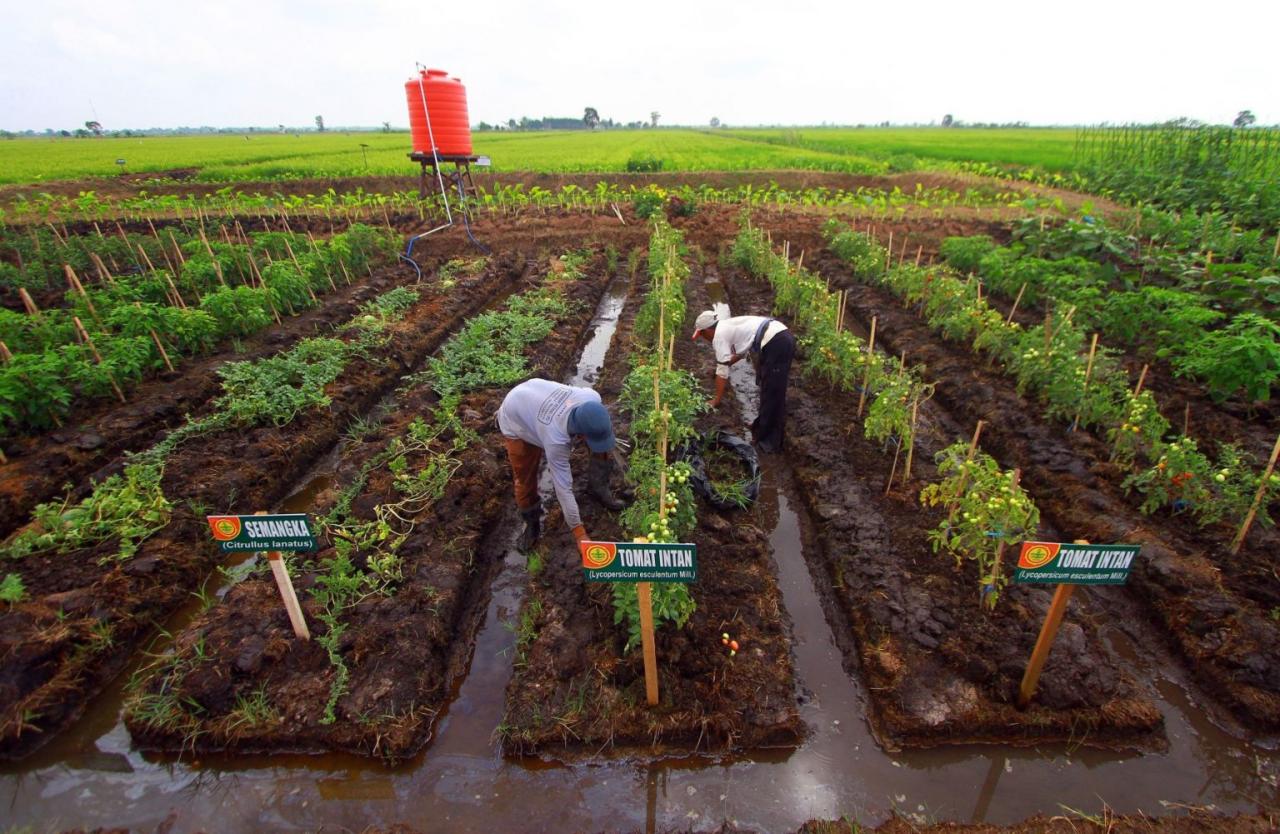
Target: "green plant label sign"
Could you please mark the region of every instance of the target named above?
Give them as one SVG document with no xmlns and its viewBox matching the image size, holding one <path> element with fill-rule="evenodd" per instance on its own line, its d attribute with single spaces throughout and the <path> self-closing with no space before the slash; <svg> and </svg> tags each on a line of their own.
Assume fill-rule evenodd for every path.
<svg viewBox="0 0 1280 834">
<path fill-rule="evenodd" d="M 696 545 L 690 544 L 626 543 L 584 541 L 579 543 L 585 580 L 591 582 L 673 582 L 690 583 L 696 581 L 697 575 Z"/>
<path fill-rule="evenodd" d="M 307 514 L 289 514 L 265 515 L 212 515 L 207 517 L 213 536 L 223 552 L 264 551 L 314 551 L 318 547 Z"/>
<path fill-rule="evenodd" d="M 1138 554 L 1140 545 L 1105 545 L 1032 542 L 1023 543 L 1014 574 L 1014 581 L 1020 583 L 1082 584 L 1124 584 L 1127 580 L 1133 560 Z"/>
</svg>

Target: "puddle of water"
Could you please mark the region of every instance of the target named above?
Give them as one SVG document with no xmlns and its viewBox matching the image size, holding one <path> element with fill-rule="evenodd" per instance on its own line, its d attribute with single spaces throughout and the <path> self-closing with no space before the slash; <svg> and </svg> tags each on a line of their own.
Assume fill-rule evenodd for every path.
<svg viewBox="0 0 1280 834">
<path fill-rule="evenodd" d="M 1277 804 L 1277 791 L 1258 775 L 1276 773 L 1277 755 L 1224 732 L 1206 720 L 1182 685 L 1162 671 L 1164 661 L 1120 635 L 1109 636 L 1137 679 L 1151 681 L 1167 722 L 1170 749 L 1164 754 L 1135 757 L 1090 750 L 967 747 L 887 754 L 875 744 L 867 724 L 862 684 L 842 671 L 842 659 L 803 555 L 804 521 L 785 485 L 767 468 L 761 497 L 785 607 L 793 620 L 795 661 L 808 737 L 795 751 L 766 751 L 716 763 L 697 760 L 650 762 L 623 760 L 568 766 L 502 760 L 491 737 L 501 718 L 514 636 L 503 624 L 517 615 L 524 584 L 523 558 L 508 546 L 467 676 L 439 725 L 437 741 L 418 759 L 394 770 L 355 757 L 245 757 L 197 764 L 152 761 L 130 749 L 113 690 L 81 725 L 32 759 L 0 770 L 0 801 L 10 825 L 40 827 L 119 825 L 152 829 L 179 808 L 173 832 L 208 831 L 351 829 L 399 821 L 421 828 L 456 831 L 537 830 L 715 829 L 725 822 L 762 830 L 791 830 L 813 816 L 878 821 L 892 809 L 920 818 L 1012 822 L 1038 812 L 1054 815 L 1068 807 L 1094 813 L 1104 799 L 1118 812 L 1164 813 L 1163 801 L 1216 805 L 1227 812 Z M 755 395 L 751 369 L 736 367 L 732 379 L 746 421 L 754 415 Z M 575 380 L 586 381 L 598 368 L 579 366 Z"/>
</svg>

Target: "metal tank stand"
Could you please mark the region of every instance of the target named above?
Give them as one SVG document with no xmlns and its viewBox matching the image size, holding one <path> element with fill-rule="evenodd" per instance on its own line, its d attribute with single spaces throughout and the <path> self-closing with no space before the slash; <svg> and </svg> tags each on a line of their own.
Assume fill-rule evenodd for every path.
<svg viewBox="0 0 1280 834">
<path fill-rule="evenodd" d="M 412 265 L 421 279 L 420 269 L 412 258 L 413 247 L 417 240 L 456 225 L 460 216 L 468 238 L 475 247 L 484 254 L 489 254 L 490 249 L 476 239 L 471 228 L 472 214 L 468 198 L 468 190 L 473 196 L 477 190 L 470 170 L 473 163 L 484 168 L 490 163 L 488 157 L 480 156 L 444 155 L 433 153 L 413 152 L 407 156 L 420 164 L 419 197 L 424 200 L 430 195 L 438 194 L 443 202 L 446 216 L 444 223 L 425 232 L 412 236 L 401 259 Z M 450 200 L 450 191 L 457 191 L 457 216 Z M 446 174 L 444 169 L 449 163 L 453 163 L 453 170 Z"/>
</svg>

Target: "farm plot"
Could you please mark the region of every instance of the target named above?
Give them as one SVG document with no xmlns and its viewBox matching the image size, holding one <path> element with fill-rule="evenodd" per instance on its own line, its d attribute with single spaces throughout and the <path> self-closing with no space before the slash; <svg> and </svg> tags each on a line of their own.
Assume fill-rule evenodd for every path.
<svg viewBox="0 0 1280 834">
<path fill-rule="evenodd" d="M 530 377 L 563 375 L 609 277 L 599 253 L 567 255 L 541 267 L 533 288 L 511 297 L 503 308 L 474 317 L 380 410 L 386 416 L 343 447 L 337 466 L 340 481 L 308 509 L 318 514 L 328 546 L 294 568 L 305 613 L 315 632 L 311 642 L 294 639 L 273 581 L 260 574 L 236 585 L 225 599 L 176 637 L 175 648 L 137 678 L 125 717 L 136 741 L 143 746 L 178 751 L 294 751 L 347 750 L 399 761 L 426 744 L 433 721 L 466 663 L 493 569 L 509 539 L 510 505 L 493 485 L 504 478 L 493 417 L 509 384 Z"/>
<path fill-rule="evenodd" d="M 861 287 L 849 278 L 852 269 L 840 259 L 820 254 L 810 258 L 836 287 L 848 287 L 849 309 L 864 328 L 876 316 L 881 329 L 878 342 L 897 354 L 904 352 L 930 369 L 929 376 L 938 382 L 933 399 L 960 422 L 955 435 L 966 434 L 979 419 L 987 421 L 983 444 L 1007 467 L 1020 467 L 1023 485 L 1033 494 L 1050 526 L 1093 541 L 1142 542 L 1143 554 L 1129 583 L 1134 593 L 1149 602 L 1153 620 L 1181 652 L 1204 687 L 1243 720 L 1262 729 L 1274 727 L 1275 691 L 1267 676 L 1274 667 L 1271 609 L 1274 579 L 1261 573 L 1272 532 L 1254 527 L 1239 557 L 1226 557 L 1232 529 L 1221 525 L 1209 535 L 1183 520 L 1160 513 L 1144 518 L 1137 497 L 1124 495 L 1124 471 L 1110 459 L 1114 449 L 1065 424 L 1038 418 L 1040 407 L 1021 398 L 1012 382 L 980 367 L 981 362 L 964 347 L 951 345 L 886 292 Z M 791 227 L 786 236 L 810 248 L 822 245 L 801 228 Z M 926 300 L 922 314 L 931 318 L 938 308 Z"/>
<path fill-rule="evenodd" d="M 304 250 L 297 266 L 285 254 L 283 263 L 267 264 L 269 242 L 285 253 L 289 233 L 249 233 L 272 281 L 256 283 L 251 246 L 219 243 L 216 261 L 202 251 L 190 257 L 172 285 L 173 271 L 161 270 L 109 278 L 116 255 L 126 260 L 120 237 L 70 236 L 60 249 L 51 240 L 59 235 L 44 230 L 48 263 L 26 257 L 26 275 L 35 286 L 39 264 L 62 269 L 62 258 L 90 263 L 92 271 L 82 269 L 84 294 L 47 290 L 31 300 L 40 312 L 25 312 L 12 284 L 6 286 L 0 317 L 7 323 L 6 346 L 20 352 L 0 369 L 0 387 L 12 408 L 0 407 L 6 417 L 6 462 L 0 465 L 0 533 L 6 534 L 22 523 L 37 504 L 49 500 L 69 483 L 79 485 L 70 496 L 77 501 L 86 495 L 90 483 L 115 472 L 109 466 L 124 450 L 147 448 L 188 416 L 205 414 L 221 389 L 217 370 L 228 362 L 260 359 L 351 318 L 371 289 L 362 281 L 373 266 L 385 267 L 395 255 L 388 232 L 364 226 L 317 243 L 315 250 Z M 159 240 L 174 241 L 191 233 L 167 229 L 156 235 L 128 234 L 129 243 L 161 260 Z M 96 364 L 86 344 L 54 344 L 75 331 L 71 316 L 79 318 L 105 361 Z M 127 373 L 112 360 L 112 345 L 144 349 Z M 276 277 L 291 278 L 307 278 L 306 286 L 296 281 L 293 296 L 283 293 Z M 110 381 L 115 381 L 127 398 L 123 403 L 110 394 Z M 350 242 L 363 240 L 368 254 L 357 257 Z M 295 235 L 298 247 L 311 245 L 307 235 Z M 180 248 L 165 256 L 178 263 Z M 182 344 L 193 351 L 188 358 L 179 353 Z M 348 253 L 324 260 L 330 252 Z M 283 312 L 282 324 L 270 325 Z"/>
<path fill-rule="evenodd" d="M 121 472 L 98 483 L 82 501 L 50 504 L 37 510 L 32 522 L 4 544 L 4 569 L 17 585 L 16 601 L 1 612 L 3 649 L 0 653 L 0 749 L 11 758 L 32 750 L 81 712 L 86 700 L 116 673 L 145 637 L 193 590 L 218 560 L 202 521 L 205 511 L 227 507 L 250 512 L 272 506 L 315 458 L 330 448 L 352 419 L 362 414 L 447 337 L 464 317 L 478 310 L 523 274 L 523 260 L 513 257 L 447 287 L 435 283 L 413 288 L 395 286 L 405 272 L 383 269 L 371 280 L 361 313 L 329 335 L 300 341 L 288 351 L 252 362 L 231 363 L 221 371 L 223 392 L 209 412 L 170 432 L 153 447 L 124 460 Z"/>
<path fill-rule="evenodd" d="M 651 541 L 691 541 L 699 547 L 699 580 L 690 589 L 671 583 L 655 585 L 660 704 L 646 707 L 634 586 L 583 583 L 571 538 L 561 530 L 549 542 L 545 553 L 530 557 L 526 599 L 518 619 L 516 655 L 500 735 L 505 753 L 571 758 L 608 749 L 706 753 L 795 744 L 804 732 L 797 713 L 788 621 L 782 606 L 759 507 L 746 511 L 719 511 L 696 499 L 687 480 L 688 465 L 677 462 L 675 449 L 712 424 L 704 417 L 699 382 L 686 369 L 709 373 L 707 359 L 689 344 L 686 304 L 706 302 L 700 282 L 688 280 L 689 268 L 682 238 L 660 222 L 649 245 L 648 280 L 636 278 L 597 389 L 607 401 L 617 398 L 623 406 L 620 431 L 628 430 L 634 442 L 628 470 L 637 498 L 617 519 L 589 504 L 585 521 L 594 538 L 626 542 L 639 535 Z M 731 638 L 739 648 L 733 654 L 725 643 Z"/>
<path fill-rule="evenodd" d="M 725 290 L 740 311 L 777 312 L 797 330 L 805 356 L 793 376 L 789 463 L 815 529 L 811 564 L 829 586 L 829 616 L 855 636 L 856 658 L 848 661 L 867 678 L 874 725 L 886 746 L 921 746 L 979 741 L 1024 744 L 1063 741 L 1101 746 L 1160 746 L 1161 713 L 1101 641 L 1092 622 L 1073 617 L 1044 672 L 1036 701 L 1026 711 L 1015 708 L 1018 684 L 1049 601 L 1049 592 L 1005 583 L 1000 561 L 1005 546 L 1041 534 L 1052 538 L 1058 531 L 1037 524 L 1039 496 L 1023 492 L 1014 473 L 1003 471 L 978 447 L 969 449 L 961 423 L 932 403 L 934 372 L 869 353 L 866 341 L 837 326 L 837 294 L 774 252 L 762 231 L 744 228 L 731 250 L 738 267 Z M 886 344 L 884 320 L 877 344 Z"/>
</svg>

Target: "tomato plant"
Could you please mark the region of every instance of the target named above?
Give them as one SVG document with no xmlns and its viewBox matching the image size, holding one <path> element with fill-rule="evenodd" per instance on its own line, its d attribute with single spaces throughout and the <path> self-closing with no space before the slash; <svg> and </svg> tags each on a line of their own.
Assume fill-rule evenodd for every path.
<svg viewBox="0 0 1280 834">
<path fill-rule="evenodd" d="M 1034 536 L 1039 523 L 1039 512 L 1032 500 L 1015 482 L 1013 473 L 1002 471 L 995 460 L 979 450 L 969 457 L 969 443 L 958 441 L 937 454 L 940 481 L 926 486 L 921 492 L 920 499 L 924 505 L 952 507 L 951 515 L 928 534 L 934 553 L 944 549 L 955 557 L 958 567 L 967 559 L 976 563 L 982 590 L 981 601 L 988 607 L 994 607 L 1007 580 L 995 559 L 1002 545 L 1011 545 Z"/>
</svg>

